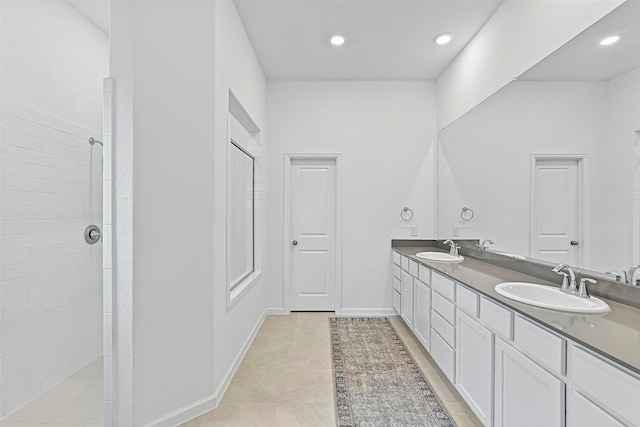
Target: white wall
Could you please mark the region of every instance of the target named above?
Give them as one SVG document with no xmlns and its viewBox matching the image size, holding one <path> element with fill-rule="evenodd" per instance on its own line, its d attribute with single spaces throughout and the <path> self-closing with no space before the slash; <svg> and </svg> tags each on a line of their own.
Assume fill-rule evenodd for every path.
<svg viewBox="0 0 640 427">
<path fill-rule="evenodd" d="M 262 318 L 266 307 L 264 287 L 259 281 L 231 307 L 227 304 L 226 271 L 226 202 L 227 121 L 230 89 L 261 130 L 265 127 L 265 83 L 263 75 L 232 2 L 169 1 L 165 2 L 112 2 L 112 75 L 114 79 L 114 163 L 113 190 L 115 205 L 113 222 L 116 235 L 113 271 L 116 288 L 114 312 L 117 316 L 114 361 L 115 376 L 114 421 L 115 425 L 176 425 L 214 407 L 244 349 Z"/>
<path fill-rule="evenodd" d="M 267 185 L 269 200 L 267 215 L 269 250 L 266 263 L 270 267 L 267 278 L 270 288 L 270 305 L 283 307 L 283 225 L 284 153 L 339 153 L 341 166 L 339 187 L 343 209 L 343 244 L 343 306 L 337 310 L 346 313 L 385 313 L 392 308 L 390 281 L 390 238 L 409 238 L 410 230 L 401 226 L 400 213 L 404 205 L 412 208 L 415 214 L 413 225 L 417 225 L 420 237 L 433 237 L 435 232 L 434 194 L 435 82 L 401 81 L 311 81 L 307 82 L 268 82 L 268 113 L 269 139 Z"/>
<path fill-rule="evenodd" d="M 616 0 L 597 0 L 577 1 L 557 0 L 551 1 L 529 0 L 506 0 L 498 9 L 460 54 L 447 68 L 438 80 L 438 130 L 447 126 L 571 39 L 594 23 L 623 2 Z"/>
<path fill-rule="evenodd" d="M 531 154 L 587 154 L 590 167 L 590 201 L 589 205 L 590 227 L 587 231 L 590 250 L 587 254 L 587 268 L 600 271 L 628 268 L 630 243 L 627 227 L 629 215 L 631 176 L 630 150 L 633 143 L 633 133 L 628 131 L 622 141 L 609 138 L 609 119 L 618 113 L 609 113 L 609 84 L 605 82 L 532 82 L 524 81 L 511 84 L 440 133 L 439 220 L 439 238 L 451 236 L 453 226 L 460 223 L 459 213 L 462 206 L 471 206 L 475 211 L 475 218 L 461 230 L 463 238 L 487 238 L 495 241 L 495 249 L 529 255 L 529 243 Z M 630 105 L 632 94 L 620 105 Z"/>
<path fill-rule="evenodd" d="M 98 357 L 102 354 L 101 286 L 102 242 L 90 247 L 83 239 L 84 227 L 93 223 L 102 226 L 102 149 L 98 145 L 90 147 L 88 137 L 101 138 L 101 82 L 107 71 L 107 40 L 105 35 L 88 22 L 65 2 L 8 2 L 0 3 L 2 36 L 1 81 L 2 90 L 1 147 L 1 265 L 2 275 L 0 305 L 2 327 L 0 331 L 2 372 L 0 418 L 4 417 Z"/>
<path fill-rule="evenodd" d="M 74 9 L 65 1 L 9 1 L 0 2 L 2 33 L 1 47 L 2 55 L 2 70 L 1 77 L 2 99 L 30 107 L 99 131 L 102 127 L 102 79 L 108 73 L 108 37 Z"/>
<path fill-rule="evenodd" d="M 118 318 L 116 331 L 114 423 L 118 425 L 146 425 L 190 408 L 194 403 L 212 395 L 213 360 L 213 302 L 214 298 L 213 265 L 213 150 L 215 9 L 211 2 L 112 2 L 112 28 L 111 73 L 114 80 L 114 155 L 113 190 L 115 199 L 114 224 L 116 235 L 113 274 L 117 284 L 115 312 Z"/>
<path fill-rule="evenodd" d="M 213 225 L 216 238 L 214 244 L 214 274 L 215 290 L 214 301 L 215 331 L 214 342 L 215 354 L 214 385 L 218 398 L 226 386 L 263 317 L 267 304 L 267 290 L 264 277 L 255 284 L 231 306 L 228 305 L 226 285 L 227 281 L 226 232 L 227 198 L 227 168 L 229 92 L 230 90 L 260 130 L 259 138 L 262 149 L 251 151 L 257 156 L 257 181 L 261 185 L 262 179 L 264 154 L 269 150 L 266 133 L 266 81 L 233 2 L 226 0 L 216 3 L 216 60 L 215 77 L 216 81 L 215 134 L 213 165 L 215 173 L 214 182 L 215 218 L 219 218 Z M 257 189 L 258 197 L 256 208 L 262 210 L 267 202 L 264 189 L 259 185 Z M 267 227 L 255 226 L 258 233 Z M 265 248 L 270 250 L 271 246 L 267 241 Z M 263 262 L 264 269 L 271 267 Z"/>
</svg>

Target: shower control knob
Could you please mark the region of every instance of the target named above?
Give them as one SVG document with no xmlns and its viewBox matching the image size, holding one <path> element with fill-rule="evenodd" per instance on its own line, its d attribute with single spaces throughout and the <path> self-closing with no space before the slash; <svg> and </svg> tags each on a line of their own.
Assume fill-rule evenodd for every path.
<svg viewBox="0 0 640 427">
<path fill-rule="evenodd" d="M 98 242 L 100 240 L 101 236 L 101 232 L 98 226 L 92 224 L 86 227 L 84 234 L 85 241 L 89 244 L 94 244 Z"/>
<path fill-rule="evenodd" d="M 569 243 L 573 246 L 578 246 L 579 244 L 579 242 L 575 240 L 573 240 Z"/>
<path fill-rule="evenodd" d="M 292 243 L 293 246 L 297 246 L 298 244 L 297 240 L 293 240 Z"/>
</svg>

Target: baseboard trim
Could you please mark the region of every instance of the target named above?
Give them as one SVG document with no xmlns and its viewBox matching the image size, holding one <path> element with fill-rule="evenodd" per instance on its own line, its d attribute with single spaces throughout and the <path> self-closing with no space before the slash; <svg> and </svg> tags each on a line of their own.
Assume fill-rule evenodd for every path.
<svg viewBox="0 0 640 427">
<path fill-rule="evenodd" d="M 172 427 L 177 426 L 216 408 L 221 400 L 240 364 L 263 323 L 267 315 L 287 314 L 280 308 L 266 308 L 239 352 L 214 394 L 181 408 L 171 412 L 152 422 L 144 425 L 143 427 Z"/>
<path fill-rule="evenodd" d="M 376 317 L 395 316 L 399 315 L 397 313 L 393 308 L 389 309 L 362 308 L 361 308 L 344 308 L 335 312 L 337 315 L 346 316 L 361 316 Z"/>
</svg>

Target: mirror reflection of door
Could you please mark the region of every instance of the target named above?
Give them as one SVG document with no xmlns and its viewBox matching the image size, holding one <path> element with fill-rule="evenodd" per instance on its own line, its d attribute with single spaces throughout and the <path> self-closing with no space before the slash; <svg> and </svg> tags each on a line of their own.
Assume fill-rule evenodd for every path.
<svg viewBox="0 0 640 427">
<path fill-rule="evenodd" d="M 557 158 L 559 159 L 536 159 L 533 177 L 534 190 L 533 194 L 531 218 L 532 224 L 531 249 L 531 257 L 552 262 L 568 264 L 574 266 L 580 264 L 581 252 L 580 239 L 582 222 L 579 216 L 581 199 L 580 194 L 579 159 Z"/>
</svg>

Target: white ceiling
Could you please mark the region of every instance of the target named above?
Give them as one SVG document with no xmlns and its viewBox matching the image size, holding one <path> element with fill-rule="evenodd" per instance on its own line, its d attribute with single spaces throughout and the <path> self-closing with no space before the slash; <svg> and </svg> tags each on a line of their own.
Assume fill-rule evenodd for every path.
<svg viewBox="0 0 640 427">
<path fill-rule="evenodd" d="M 640 1 L 627 1 L 587 29 L 518 78 L 520 80 L 592 81 L 603 80 L 610 80 L 629 71 L 640 67 Z M 611 46 L 600 46 L 599 42 L 606 37 L 614 34 L 621 35 L 621 40 Z"/>
<path fill-rule="evenodd" d="M 501 2 L 497 0 L 240 0 L 234 0 L 246 30 L 267 78 L 271 80 L 413 80 L 436 79 L 495 11 Z M 448 46 L 437 46 L 432 42 L 433 36 L 443 32 L 455 33 L 453 41 Z M 336 47 L 329 45 L 329 37 L 335 33 L 343 34 L 347 40 L 343 46 Z"/>
</svg>

